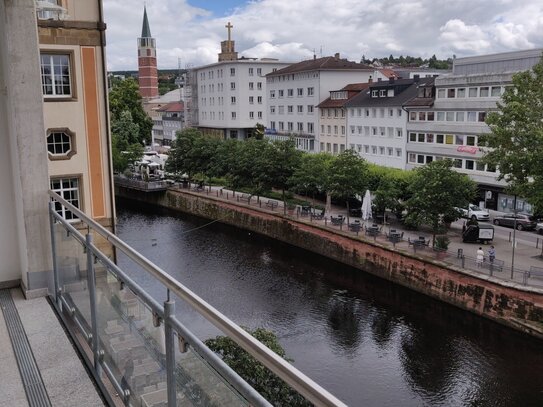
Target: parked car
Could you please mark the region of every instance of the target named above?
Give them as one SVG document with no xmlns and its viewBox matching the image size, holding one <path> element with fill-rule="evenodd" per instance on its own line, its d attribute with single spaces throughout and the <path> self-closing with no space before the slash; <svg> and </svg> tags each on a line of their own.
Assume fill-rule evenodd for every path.
<svg viewBox="0 0 543 407">
<path fill-rule="evenodd" d="M 464 208 L 454 207 L 461 215 L 461 217 L 479 221 L 489 221 L 490 219 L 488 212 L 473 204 L 468 204 L 468 208 Z"/>
<path fill-rule="evenodd" d="M 539 234 L 543 234 L 543 223 L 537 223 L 536 226 L 535 231 Z"/>
<path fill-rule="evenodd" d="M 494 225 L 511 227 L 515 227 L 515 216 L 516 218 L 516 226 L 517 230 L 532 230 L 536 229 L 537 224 L 534 217 L 529 214 L 519 213 L 515 215 L 513 214 L 506 214 L 501 216 L 495 217 L 493 221 Z"/>
</svg>

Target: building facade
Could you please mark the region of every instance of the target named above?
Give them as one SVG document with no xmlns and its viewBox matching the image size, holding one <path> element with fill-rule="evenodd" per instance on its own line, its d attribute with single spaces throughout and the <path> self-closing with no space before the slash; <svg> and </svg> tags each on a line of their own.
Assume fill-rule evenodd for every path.
<svg viewBox="0 0 543 407">
<path fill-rule="evenodd" d="M 105 64 L 104 35 L 105 30 L 101 0 L 83 2 L 71 0 L 45 3 L 24 0 L 17 2 L 0 2 L 0 13 L 3 23 L 0 28 L 0 88 L 5 89 L 0 94 L 0 133 L 7 148 L 0 153 L 1 170 L 6 174 L 1 184 L 8 193 L 0 198 L 2 210 L 0 217 L 0 257 L 4 260 L 0 267 L 0 284 L 9 285 L 20 283 L 27 295 L 45 294 L 51 275 L 51 270 L 47 190 L 51 189 L 107 227 L 114 228 L 114 202 L 107 105 L 107 80 Z M 72 214 L 63 208 L 57 208 L 60 214 L 71 221 Z"/>
<path fill-rule="evenodd" d="M 194 68 L 188 77 L 191 85 L 190 99 L 188 103 L 190 107 L 191 125 L 199 128 L 202 132 L 222 138 L 245 139 L 252 136 L 256 125 L 260 124 L 265 125 L 267 118 L 266 83 L 265 75 L 289 65 L 274 59 L 238 58 L 234 48 L 234 41 L 230 39 L 232 25 L 226 25 L 228 29 L 228 40 L 221 42 L 221 52 L 218 56 L 218 62 L 210 65 Z"/>
<path fill-rule="evenodd" d="M 380 165 L 396 168 L 405 169 L 406 165 L 406 134 L 407 114 L 403 109 L 403 104 L 417 95 L 419 85 L 424 85 L 427 80 L 411 79 L 391 79 L 387 81 L 379 81 L 372 83 L 368 89 L 362 92 L 347 103 L 347 127 L 349 148 L 353 149 L 363 158 L 369 162 Z"/>
<path fill-rule="evenodd" d="M 324 151 L 335 155 L 344 151 L 348 147 L 347 138 L 347 124 L 346 103 L 361 92 L 369 87 L 370 83 L 362 83 L 358 84 L 350 84 L 339 90 L 330 91 L 330 96 L 318 105 L 318 114 L 319 118 L 318 127 L 318 131 L 319 151 L 324 152 Z"/>
<path fill-rule="evenodd" d="M 496 105 L 507 87 L 512 85 L 512 77 L 515 72 L 531 69 L 541 58 L 542 49 L 532 50 L 454 59 L 452 74 L 435 78 L 435 98 L 424 103 L 418 99 L 405 106 L 409 113 L 407 154 L 407 169 L 414 168 L 432 161 L 447 158 L 452 159 L 455 169 L 470 176 L 479 186 L 478 202 L 484 202 L 488 208 L 507 212 L 512 210 L 512 202 L 503 192 L 505 185 L 504 180 L 498 181 L 497 169 L 481 162 L 484 152 L 478 145 L 479 136 L 490 132 L 485 120 L 488 112 L 496 109 Z M 529 206 L 520 200 L 520 210 L 530 210 Z"/>
<path fill-rule="evenodd" d="M 316 106 L 329 97 L 330 91 L 341 88 L 350 83 L 363 83 L 371 80 L 380 74 L 372 68 L 362 64 L 341 59 L 339 53 L 332 57 L 315 58 L 297 63 L 270 73 L 266 76 L 267 88 L 267 99 L 269 107 L 269 114 L 267 124 L 267 137 L 274 139 L 285 139 L 291 136 L 295 138 L 297 147 L 303 151 L 316 152 L 320 151 L 319 136 L 319 117 Z"/>
</svg>

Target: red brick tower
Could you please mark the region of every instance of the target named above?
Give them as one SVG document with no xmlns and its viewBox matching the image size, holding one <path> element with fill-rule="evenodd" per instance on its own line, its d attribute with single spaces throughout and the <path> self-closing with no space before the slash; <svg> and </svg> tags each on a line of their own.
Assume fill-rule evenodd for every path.
<svg viewBox="0 0 543 407">
<path fill-rule="evenodd" d="M 158 90 L 157 71 L 156 48 L 156 43 L 154 38 L 152 38 L 147 17 L 146 8 L 144 7 L 143 25 L 141 38 L 138 38 L 138 61 L 139 83 L 139 88 L 140 94 L 144 100 L 157 97 L 159 96 Z"/>
</svg>

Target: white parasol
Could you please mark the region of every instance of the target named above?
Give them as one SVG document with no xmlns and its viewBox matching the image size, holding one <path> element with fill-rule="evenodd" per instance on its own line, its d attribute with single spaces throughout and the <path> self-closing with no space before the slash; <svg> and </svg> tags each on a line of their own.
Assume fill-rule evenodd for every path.
<svg viewBox="0 0 543 407">
<path fill-rule="evenodd" d="M 362 202 L 362 208 L 361 206 L 362 214 L 362 219 L 365 220 L 372 218 L 372 201 L 371 194 L 369 190 L 366 190 L 366 192 Z"/>
</svg>

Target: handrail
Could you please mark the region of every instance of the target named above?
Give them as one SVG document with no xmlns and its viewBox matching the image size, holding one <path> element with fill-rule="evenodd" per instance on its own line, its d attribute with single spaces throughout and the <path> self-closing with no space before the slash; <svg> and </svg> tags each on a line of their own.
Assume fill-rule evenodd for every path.
<svg viewBox="0 0 543 407">
<path fill-rule="evenodd" d="M 285 360 L 257 340 L 216 309 L 149 260 L 128 245 L 53 191 L 49 190 L 48 195 L 63 205 L 114 246 L 119 249 L 133 261 L 153 276 L 172 292 L 184 300 L 193 308 L 219 329 L 230 337 L 240 346 L 316 406 L 346 406 L 345 404 Z"/>
</svg>

